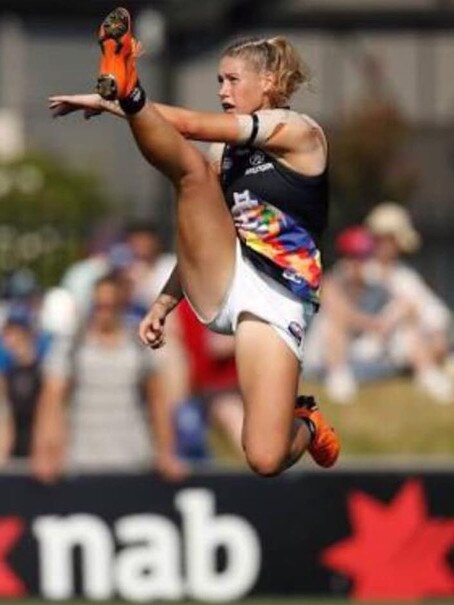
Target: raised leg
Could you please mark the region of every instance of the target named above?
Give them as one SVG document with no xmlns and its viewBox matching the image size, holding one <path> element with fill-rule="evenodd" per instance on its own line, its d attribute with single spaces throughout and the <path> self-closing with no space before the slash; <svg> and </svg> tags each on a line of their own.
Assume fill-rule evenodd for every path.
<svg viewBox="0 0 454 605">
<path fill-rule="evenodd" d="M 135 62 L 138 44 L 132 36 L 130 15 L 125 8 L 117 8 L 108 15 L 100 27 L 98 37 L 102 50 L 97 90 L 105 99 L 119 99 L 128 117 L 129 124 L 138 146 L 146 160 L 169 178 L 175 187 L 177 198 L 177 253 L 182 284 L 192 303 L 200 314 L 210 320 L 217 311 L 225 295 L 234 271 L 236 239 L 235 229 L 216 175 L 200 152 L 190 143 L 150 104 L 145 104 L 144 92 L 139 88 Z"/>
<path fill-rule="evenodd" d="M 233 275 L 235 260 L 236 234 L 231 216 L 224 200 L 217 176 L 201 153 L 175 130 L 149 103 L 137 114 L 130 116 L 128 121 L 139 148 L 145 158 L 167 176 L 173 183 L 177 196 L 177 254 L 183 286 L 192 303 L 204 318 L 210 319 L 214 316 L 223 300 Z"/>
</svg>

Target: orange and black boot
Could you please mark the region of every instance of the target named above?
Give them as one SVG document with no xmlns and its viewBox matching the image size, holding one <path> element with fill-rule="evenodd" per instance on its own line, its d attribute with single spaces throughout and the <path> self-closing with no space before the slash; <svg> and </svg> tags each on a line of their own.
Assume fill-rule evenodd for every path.
<svg viewBox="0 0 454 605">
<path fill-rule="evenodd" d="M 138 82 L 136 67 L 136 61 L 139 46 L 132 34 L 130 13 L 124 8 L 120 7 L 113 10 L 104 20 L 99 29 L 98 39 L 102 52 L 96 90 L 105 100 L 119 100 L 126 99 L 134 90 Z"/>
<path fill-rule="evenodd" d="M 321 413 L 313 396 L 299 396 L 297 400 L 294 413 L 295 417 L 306 421 L 311 433 L 311 441 L 308 450 L 315 462 L 320 466 L 326 468 L 333 466 L 338 458 L 340 451 L 340 442 L 334 430 L 325 419 Z"/>
</svg>

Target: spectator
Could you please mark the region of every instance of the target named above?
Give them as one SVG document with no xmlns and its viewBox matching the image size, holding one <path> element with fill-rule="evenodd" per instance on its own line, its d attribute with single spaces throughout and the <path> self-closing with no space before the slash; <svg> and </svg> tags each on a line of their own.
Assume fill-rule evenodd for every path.
<svg viewBox="0 0 454 605">
<path fill-rule="evenodd" d="M 81 321 L 85 320 L 90 309 L 90 303 L 94 287 L 98 279 L 113 271 L 117 271 L 130 281 L 131 295 L 127 312 L 129 318 L 137 323 L 149 307 L 149 302 L 155 298 L 170 274 L 175 263 L 175 255 L 162 252 L 162 242 L 157 228 L 151 223 L 141 221 L 130 224 L 126 229 L 122 237 L 122 241 L 102 249 L 98 248 L 86 258 L 71 265 L 66 271 L 61 282 L 61 287 L 70 294 L 75 308 L 73 314 Z M 61 288 L 52 289 L 48 296 L 51 300 L 50 306 L 53 310 L 53 297 L 62 299 Z M 51 324 L 53 313 L 49 313 L 50 317 Z M 46 299 L 44 308 L 48 308 Z M 64 324 L 64 330 L 69 331 Z"/>
<path fill-rule="evenodd" d="M 70 337 L 75 334 L 81 321 L 81 316 L 80 307 L 76 305 L 76 300 L 70 292 L 62 287 L 53 287 L 46 291 L 43 297 L 42 303 L 39 315 L 39 322 L 43 330 L 55 337 Z"/>
<path fill-rule="evenodd" d="M 133 283 L 133 299 L 135 303 L 140 304 L 147 310 L 151 301 L 156 299 L 162 287 L 167 280 L 176 262 L 174 254 L 163 252 L 162 241 L 157 228 L 153 223 L 143 222 L 137 222 L 129 225 L 126 230 L 124 240 L 131 252 L 133 260 L 131 275 Z"/>
<path fill-rule="evenodd" d="M 340 258 L 325 277 L 322 296 L 322 308 L 309 333 L 306 372 L 323 376 L 329 397 L 333 400 L 342 403 L 350 402 L 356 393 L 358 382 L 383 378 L 397 374 L 399 370 L 389 357 L 389 345 L 393 328 L 405 316 L 406 310 L 405 304 L 397 300 L 384 285 L 370 281 L 367 276 L 366 265 L 373 252 L 374 244 L 371 234 L 363 227 L 353 226 L 342 232 L 336 240 L 336 249 Z"/>
<path fill-rule="evenodd" d="M 61 289 L 70 294 L 75 308 L 74 313 L 76 314 L 79 321 L 83 321 L 87 316 L 90 310 L 90 302 L 92 299 L 93 289 L 97 281 L 107 274 L 111 268 L 111 264 L 107 252 L 101 250 L 97 250 L 84 258 L 74 263 L 67 268 L 61 280 Z M 53 290 L 49 293 L 52 294 Z"/>
<path fill-rule="evenodd" d="M 400 327 L 398 334 L 394 340 L 393 355 L 394 361 L 402 367 L 410 367 L 414 373 L 417 383 L 427 394 L 440 403 L 454 402 L 454 389 L 451 379 L 442 367 L 449 353 L 449 332 L 451 321 L 450 311 L 441 299 L 432 291 L 415 270 L 402 262 L 401 255 L 414 253 L 420 247 L 420 236 L 416 231 L 406 210 L 394 202 L 385 202 L 374 208 L 366 219 L 366 223 L 375 238 L 375 255 L 367 264 L 366 268 L 369 280 L 374 283 L 386 287 L 392 295 L 402 301 L 409 309 L 406 323 Z"/>
<path fill-rule="evenodd" d="M 34 324 L 38 313 L 41 300 L 41 296 L 40 288 L 35 275 L 29 268 L 22 268 L 16 269 L 7 275 L 1 280 L 0 294 L 1 298 L 0 303 L 0 328 L 3 326 L 9 316 L 11 308 L 16 315 L 20 309 Z"/>
<path fill-rule="evenodd" d="M 151 301 L 156 299 L 174 267 L 176 259 L 174 254 L 163 252 L 163 244 L 157 228 L 152 222 L 138 221 L 127 226 L 124 236 L 124 241 L 131 251 L 132 263 L 126 271 L 127 277 L 130 281 L 131 295 L 130 311 L 135 310 L 134 317 L 137 323 L 141 320 L 148 309 Z M 169 317 L 166 323 L 166 347 L 154 352 L 159 360 L 161 372 L 166 385 L 168 398 L 175 406 L 185 398 L 189 391 L 189 373 L 187 351 L 182 342 L 178 318 L 174 315 Z"/>
<path fill-rule="evenodd" d="M 95 289 L 91 317 L 76 339 L 59 339 L 54 345 L 46 361 L 43 388 L 40 399 L 34 436 L 33 467 L 35 476 L 44 481 L 54 481 L 65 468 L 66 460 L 79 469 L 98 469 L 135 470 L 151 464 L 153 452 L 150 431 L 153 437 L 155 467 L 165 478 L 180 479 L 186 474 L 185 466 L 175 457 L 173 427 L 161 373 L 154 354 L 139 345 L 136 335 L 124 325 L 124 294 L 122 281 L 113 274 L 98 281 Z M 70 400 L 69 418 L 67 423 L 64 405 L 68 396 Z M 147 409 L 143 410 L 142 397 L 146 402 Z"/>
<path fill-rule="evenodd" d="M 30 455 L 32 426 L 41 385 L 41 365 L 50 343 L 49 337 L 42 333 L 38 333 L 34 330 L 32 316 L 24 307 L 12 307 L 2 331 L 0 346 L 0 395 L 3 405 L 2 452 L 1 456 L 4 462 L 10 457 L 19 458 L 26 458 Z"/>
</svg>

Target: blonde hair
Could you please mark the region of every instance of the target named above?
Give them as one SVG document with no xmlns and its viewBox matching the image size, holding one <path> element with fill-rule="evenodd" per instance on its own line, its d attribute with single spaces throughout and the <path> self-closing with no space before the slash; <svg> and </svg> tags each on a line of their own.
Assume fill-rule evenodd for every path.
<svg viewBox="0 0 454 605">
<path fill-rule="evenodd" d="M 270 72 L 275 78 L 273 89 L 270 94 L 270 100 L 272 104 L 278 107 L 286 105 L 291 97 L 302 84 L 309 82 L 311 76 L 309 68 L 303 61 L 292 44 L 284 36 L 277 36 L 268 39 L 258 38 L 248 38 L 237 41 L 225 49 L 221 56 L 238 57 L 250 62 L 258 72 Z"/>
</svg>

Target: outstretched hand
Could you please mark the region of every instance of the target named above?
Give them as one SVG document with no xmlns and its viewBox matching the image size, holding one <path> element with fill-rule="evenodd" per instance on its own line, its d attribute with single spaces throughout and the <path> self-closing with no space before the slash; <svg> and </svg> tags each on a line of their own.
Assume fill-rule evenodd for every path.
<svg viewBox="0 0 454 605">
<path fill-rule="evenodd" d="M 96 93 L 91 94 L 59 95 L 49 97 L 49 108 L 54 118 L 62 116 L 78 111 L 83 111 L 85 120 L 100 114 L 105 110 L 102 106 L 102 98 Z"/>
<path fill-rule="evenodd" d="M 156 350 L 165 344 L 164 329 L 166 319 L 168 311 L 164 305 L 157 301 L 152 306 L 147 314 L 140 324 L 139 329 L 139 335 L 142 343 Z"/>
</svg>

